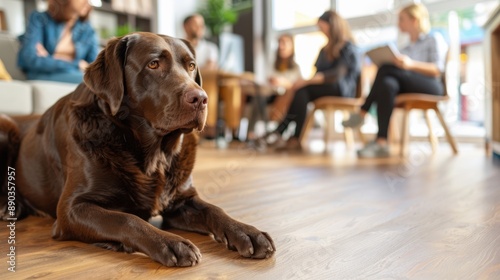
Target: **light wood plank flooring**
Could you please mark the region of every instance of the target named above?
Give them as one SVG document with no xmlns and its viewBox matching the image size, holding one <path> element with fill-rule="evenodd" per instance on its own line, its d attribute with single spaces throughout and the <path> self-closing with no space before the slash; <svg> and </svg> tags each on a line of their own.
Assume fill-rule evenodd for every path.
<svg viewBox="0 0 500 280">
<path fill-rule="evenodd" d="M 7 271 L 7 239 L 9 232 L 4 222 L 0 230 L 1 253 L 0 279 L 261 279 L 500 279 L 500 166 L 485 156 L 483 148 L 470 145 L 460 145 L 460 155 L 454 157 L 446 145 L 440 146 L 437 154 L 431 157 L 428 145 L 421 143 L 411 143 L 409 159 L 357 160 L 353 151 L 345 151 L 342 143 L 335 146 L 333 153 L 326 155 L 315 153 L 303 155 L 275 154 L 260 154 L 239 145 L 225 150 L 212 148 L 210 143 L 204 143 L 199 151 L 194 177 L 200 196 L 221 207 L 233 217 L 270 233 L 276 242 L 277 252 L 273 258 L 266 260 L 250 260 L 242 258 L 205 236 L 178 231 L 174 232 L 193 241 L 203 254 L 202 263 L 192 268 L 166 268 L 141 254 L 129 254 L 112 252 L 79 242 L 55 242 L 50 237 L 52 219 L 32 217 L 16 223 L 16 273 Z"/>
</svg>

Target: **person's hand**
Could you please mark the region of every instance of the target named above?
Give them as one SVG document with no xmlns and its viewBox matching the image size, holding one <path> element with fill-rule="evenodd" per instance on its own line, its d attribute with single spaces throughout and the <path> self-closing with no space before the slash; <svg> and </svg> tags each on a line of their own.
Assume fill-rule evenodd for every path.
<svg viewBox="0 0 500 280">
<path fill-rule="evenodd" d="M 273 76 L 269 78 L 269 84 L 276 87 L 279 86 L 278 79 L 278 78 Z"/>
<path fill-rule="evenodd" d="M 37 56 L 44 57 L 50 56 L 49 55 L 49 54 L 47 50 L 45 49 L 41 43 L 37 43 L 36 46 L 36 48 Z"/>
<path fill-rule="evenodd" d="M 291 89 L 295 92 L 301 88 L 307 86 L 309 81 L 300 79 L 298 80 L 293 84 Z"/>
<path fill-rule="evenodd" d="M 409 57 L 405 55 L 401 55 L 397 57 L 396 57 L 394 61 L 394 65 L 399 68 L 406 70 L 410 70 L 412 68 L 413 64 L 413 60 Z"/>
<path fill-rule="evenodd" d="M 88 62 L 84 60 L 80 60 L 79 63 L 79 69 L 83 72 L 85 72 L 87 68 L 89 65 L 89 63 Z"/>
<path fill-rule="evenodd" d="M 290 88 L 292 85 L 286 78 L 282 77 L 276 77 L 274 76 L 269 78 L 269 82 L 272 86 L 279 87 Z"/>
</svg>

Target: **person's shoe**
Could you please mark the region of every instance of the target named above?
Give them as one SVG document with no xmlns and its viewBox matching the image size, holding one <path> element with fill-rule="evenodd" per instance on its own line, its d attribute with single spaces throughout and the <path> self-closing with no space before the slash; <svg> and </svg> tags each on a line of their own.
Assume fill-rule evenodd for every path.
<svg viewBox="0 0 500 280">
<path fill-rule="evenodd" d="M 363 148 L 357 151 L 357 153 L 358 157 L 363 158 L 385 158 L 390 156 L 389 146 L 385 145 L 381 145 L 374 141 L 369 143 Z"/>
<path fill-rule="evenodd" d="M 274 132 L 272 132 L 263 136 L 255 138 L 256 139 L 249 140 L 248 146 L 262 152 L 264 152 L 269 148 L 274 148 L 275 146 L 279 146 L 283 144 L 285 142 L 278 133 Z"/>
<path fill-rule="evenodd" d="M 276 146 L 275 149 L 276 152 L 285 152 L 283 151 L 292 152 L 298 152 L 302 151 L 302 147 L 298 139 L 293 137 L 284 142 L 283 142 Z"/>
<path fill-rule="evenodd" d="M 351 113 L 349 119 L 342 121 L 342 125 L 345 127 L 348 127 L 353 128 L 361 126 L 364 122 L 364 118 L 358 113 Z"/>
</svg>

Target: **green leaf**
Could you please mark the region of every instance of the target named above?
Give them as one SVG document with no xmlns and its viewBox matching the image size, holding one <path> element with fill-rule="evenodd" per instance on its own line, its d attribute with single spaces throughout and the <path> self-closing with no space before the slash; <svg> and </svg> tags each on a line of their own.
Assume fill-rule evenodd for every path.
<svg viewBox="0 0 500 280">
<path fill-rule="evenodd" d="M 228 24 L 233 24 L 237 21 L 238 17 L 238 12 L 230 7 L 227 6 L 225 0 L 208 0 L 204 6 L 199 9 L 199 13 L 204 17 L 206 25 L 212 34 L 212 36 L 218 36 L 222 31 L 224 27 Z"/>
</svg>

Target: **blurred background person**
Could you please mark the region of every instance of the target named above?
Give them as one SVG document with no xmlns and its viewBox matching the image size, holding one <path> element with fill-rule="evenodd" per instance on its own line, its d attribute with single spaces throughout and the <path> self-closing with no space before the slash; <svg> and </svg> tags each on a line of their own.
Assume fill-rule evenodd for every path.
<svg viewBox="0 0 500 280">
<path fill-rule="evenodd" d="M 272 133 L 263 139 L 268 143 L 273 142 L 273 136 L 277 136 L 279 140 L 273 143 L 280 149 L 289 150 L 301 150 L 299 138 L 303 128 L 307 113 L 307 104 L 316 99 L 325 96 L 331 96 L 354 97 L 356 90 L 357 80 L 360 74 L 360 57 L 357 49 L 353 42 L 352 34 L 347 22 L 339 15 L 334 11 L 327 11 L 319 17 L 317 24 L 318 28 L 327 38 L 327 43 L 320 51 L 315 64 L 316 69 L 316 73 L 312 78 L 304 80 L 300 79 L 293 84 L 290 90 L 294 95 L 288 111 L 276 130 Z M 282 137 L 284 132 L 292 121 L 296 123 L 295 133 L 285 142 Z"/>
<path fill-rule="evenodd" d="M 366 158 L 375 157 L 386 157 L 390 156 L 387 138 L 390 120 L 394 107 L 395 97 L 400 94 L 416 92 L 442 96 L 444 88 L 440 77 L 444 71 L 448 47 L 443 37 L 439 33 L 430 34 L 430 23 L 428 11 L 423 4 L 412 4 L 405 7 L 399 12 L 398 25 L 401 32 L 410 34 L 410 44 L 400 51 L 401 55 L 391 64 L 382 65 L 379 69 L 371 90 L 365 102 L 362 106 L 359 114 L 351 114 L 350 118 L 342 123 L 345 127 L 356 127 L 362 125 L 366 114 L 373 103 L 377 103 L 377 110 L 378 132 L 375 140 L 369 143 L 362 149 L 358 151 L 358 156 Z"/>
<path fill-rule="evenodd" d="M 218 50 L 217 46 L 213 43 L 208 41 L 204 39 L 206 28 L 204 18 L 199 14 L 194 14 L 184 18 L 183 25 L 185 33 L 185 39 L 188 40 L 195 49 L 196 54 L 196 58 L 198 66 L 201 70 L 214 70 L 218 68 Z"/>
<path fill-rule="evenodd" d="M 199 14 L 193 14 L 186 17 L 183 22 L 183 26 L 185 34 L 185 38 L 193 47 L 195 49 L 197 65 L 202 75 L 202 88 L 206 91 L 209 100 L 208 107 L 208 112 L 206 125 L 202 134 L 203 137 L 209 139 L 214 139 L 216 134 L 216 127 L 218 120 L 219 91 L 218 78 L 218 61 L 219 51 L 217 46 L 213 43 L 208 41 L 204 38 L 206 29 L 204 18 Z"/>
<path fill-rule="evenodd" d="M 18 66 L 26 73 L 28 80 L 46 80 L 73 83 L 79 83 L 83 81 L 83 74 L 87 66 L 94 61 L 98 53 L 98 44 L 96 34 L 87 19 L 92 8 L 86 0 L 49 0 L 47 12 L 33 12 L 30 16 L 25 34 L 20 37 L 21 47 L 18 56 Z"/>
<path fill-rule="evenodd" d="M 270 68 L 268 81 L 273 89 L 273 94 L 270 101 L 272 105 L 270 116 L 270 121 L 279 121 L 283 119 L 287 111 L 293 96 L 293 91 L 290 90 L 295 82 L 302 79 L 299 65 L 295 62 L 295 53 L 294 40 L 292 34 L 284 34 L 278 37 L 278 46 L 276 53 L 275 61 Z"/>
<path fill-rule="evenodd" d="M 295 62 L 295 51 L 293 34 L 283 34 L 278 37 L 278 46 L 275 53 L 275 58 L 272 64 L 268 68 L 268 83 L 259 87 L 259 96 L 256 96 L 255 87 L 251 86 L 244 87 L 243 103 L 251 103 L 253 98 L 261 98 L 258 102 L 261 111 L 265 111 L 266 107 L 270 106 L 267 116 L 275 128 L 277 122 L 282 120 L 288 110 L 289 105 L 292 99 L 293 95 L 291 88 L 296 81 L 302 78 L 299 65 Z M 255 123 L 249 123 L 248 140 L 255 140 L 256 136 L 255 129 Z"/>
</svg>

